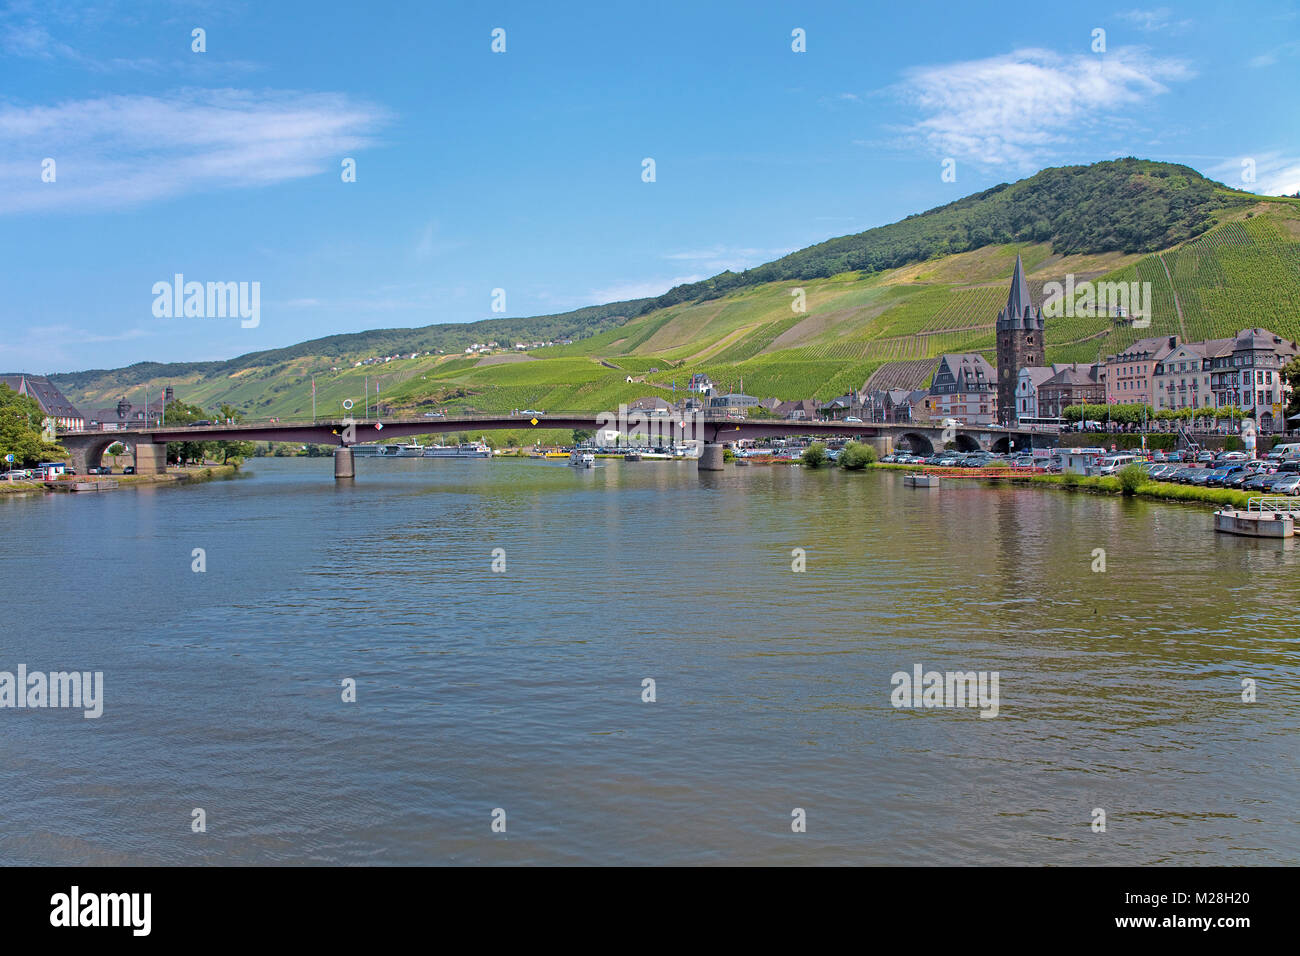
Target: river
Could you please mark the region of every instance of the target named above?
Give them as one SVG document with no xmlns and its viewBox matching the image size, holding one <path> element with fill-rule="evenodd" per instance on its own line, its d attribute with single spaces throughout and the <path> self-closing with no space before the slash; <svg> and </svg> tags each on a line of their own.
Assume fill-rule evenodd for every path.
<svg viewBox="0 0 1300 956">
<path fill-rule="evenodd" d="M 103 672 L 103 716 L 86 720 L 78 710 L 0 708 L 0 862 L 53 864 L 569 863 L 634 864 L 1293 864 L 1300 861 L 1299 724 L 1294 543 L 1215 536 L 1209 508 L 969 483 L 928 491 L 904 488 L 899 475 L 753 466 L 700 476 L 691 463 L 613 462 L 580 472 L 562 462 L 358 460 L 356 481 L 336 483 L 328 459 L 252 459 L 240 480 L 0 500 L 1 670 Z M 892 674 L 924 670 L 998 673 L 999 709 L 893 707 Z M 1243 703 L 1243 679 L 1254 680 L 1257 700 Z"/>
</svg>

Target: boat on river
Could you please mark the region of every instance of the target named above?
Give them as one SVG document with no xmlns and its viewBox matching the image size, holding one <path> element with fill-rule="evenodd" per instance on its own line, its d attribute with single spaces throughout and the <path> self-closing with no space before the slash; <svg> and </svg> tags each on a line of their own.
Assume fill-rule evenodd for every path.
<svg viewBox="0 0 1300 956">
<path fill-rule="evenodd" d="M 434 445 L 424 447 L 422 458 L 444 458 L 465 459 L 488 458 L 492 457 L 492 450 L 486 443 L 479 441 L 450 446 Z"/>
</svg>

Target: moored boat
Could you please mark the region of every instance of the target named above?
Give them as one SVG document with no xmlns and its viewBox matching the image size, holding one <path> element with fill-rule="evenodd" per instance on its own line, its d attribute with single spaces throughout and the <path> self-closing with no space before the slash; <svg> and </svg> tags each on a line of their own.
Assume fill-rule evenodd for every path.
<svg viewBox="0 0 1300 956">
<path fill-rule="evenodd" d="M 489 458 L 493 455 L 491 448 L 482 441 L 447 446 L 439 445 L 424 446 L 423 451 L 423 458 L 453 458 L 460 459 Z"/>
<path fill-rule="evenodd" d="M 1292 538 L 1295 533 L 1295 514 L 1300 511 L 1300 502 L 1289 498 L 1263 496 L 1249 498 L 1246 509 L 1225 507 L 1214 512 L 1214 531 L 1242 536 L 1277 539 Z"/>
</svg>

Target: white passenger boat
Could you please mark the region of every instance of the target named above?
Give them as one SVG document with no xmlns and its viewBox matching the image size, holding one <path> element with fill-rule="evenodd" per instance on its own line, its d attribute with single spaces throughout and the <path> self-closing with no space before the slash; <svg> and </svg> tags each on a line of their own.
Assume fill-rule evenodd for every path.
<svg viewBox="0 0 1300 956">
<path fill-rule="evenodd" d="M 575 449 L 570 456 L 569 462 L 570 466 L 578 468 L 594 468 L 595 462 L 595 455 L 590 452 L 586 452 L 579 449 Z"/>
<path fill-rule="evenodd" d="M 423 458 L 444 458 L 465 459 L 488 458 L 492 457 L 492 450 L 486 443 L 479 441 L 446 446 L 440 445 L 427 446 L 423 448 Z"/>
</svg>

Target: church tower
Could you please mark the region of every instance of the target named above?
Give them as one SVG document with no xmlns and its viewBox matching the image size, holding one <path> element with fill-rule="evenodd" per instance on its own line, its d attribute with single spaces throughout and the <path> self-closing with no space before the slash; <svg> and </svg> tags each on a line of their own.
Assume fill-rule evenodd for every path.
<svg viewBox="0 0 1300 956">
<path fill-rule="evenodd" d="M 1006 307 L 999 313 L 996 326 L 997 380 L 999 422 L 1005 425 L 1014 425 L 1017 420 L 1016 395 L 1019 372 L 1024 367 L 1044 366 L 1045 345 L 1044 320 L 1040 309 L 1034 307 L 1024 273 L 1021 258 L 1018 254 Z"/>
</svg>

